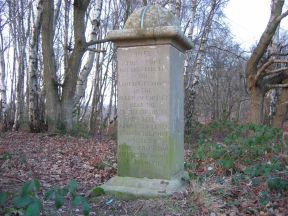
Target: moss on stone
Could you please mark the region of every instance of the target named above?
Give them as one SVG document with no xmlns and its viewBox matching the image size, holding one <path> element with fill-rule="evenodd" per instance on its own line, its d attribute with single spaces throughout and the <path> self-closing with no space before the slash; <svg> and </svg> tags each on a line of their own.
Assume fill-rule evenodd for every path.
<svg viewBox="0 0 288 216">
<path fill-rule="evenodd" d="M 133 161 L 134 155 L 132 149 L 131 151 L 131 147 L 124 143 L 123 144 L 119 144 L 118 149 L 117 157 L 118 161 L 118 175 L 121 176 L 129 176 L 129 174 L 131 170 L 131 162 Z"/>
</svg>

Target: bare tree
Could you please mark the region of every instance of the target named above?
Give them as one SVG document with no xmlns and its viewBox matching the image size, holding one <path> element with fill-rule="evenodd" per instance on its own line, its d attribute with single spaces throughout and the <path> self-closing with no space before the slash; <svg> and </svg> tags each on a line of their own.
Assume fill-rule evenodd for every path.
<svg viewBox="0 0 288 216">
<path fill-rule="evenodd" d="M 2 32 L 1 30 L 0 37 L 0 131 L 3 130 L 4 130 L 5 124 L 5 120 L 6 104 L 7 100 L 6 95 L 6 78 L 5 63 L 4 52 L 5 50 L 3 38 Z M 1 25 L 1 17 L 0 19 L 0 27 Z"/>
<path fill-rule="evenodd" d="M 186 76 L 185 83 L 185 122 L 186 126 L 191 125 L 195 109 L 195 99 L 197 92 L 197 86 L 198 84 L 205 52 L 206 50 L 207 42 L 209 38 L 209 34 L 211 33 L 213 21 L 215 17 L 223 7 L 227 1 L 225 0 L 213 0 L 205 1 L 205 5 L 201 0 L 191 0 L 191 6 L 192 12 L 188 24 L 188 37 L 195 40 L 195 47 L 196 51 L 194 50 L 187 54 L 186 66 L 186 70 L 185 72 Z M 200 8 L 200 6 L 205 8 L 201 11 L 208 11 L 207 14 L 202 14 L 202 21 L 200 26 L 197 28 L 202 30 L 200 32 L 196 37 L 193 38 L 193 33 L 195 34 L 196 13 L 198 8 Z"/>
<path fill-rule="evenodd" d="M 18 65 L 17 72 L 16 100 L 16 107 L 14 121 L 13 129 L 17 131 L 20 126 L 20 123 L 22 123 L 24 119 L 24 84 L 25 70 L 27 67 L 27 55 L 26 51 L 28 39 L 30 31 L 30 26 L 31 6 L 28 2 L 20 1 L 11 1 L 9 4 L 9 12 L 11 17 L 16 14 L 17 16 L 12 23 L 12 25 L 15 30 L 15 38 L 16 36 L 15 44 L 17 48 L 17 61 Z M 24 19 L 25 15 L 28 15 L 26 20 Z M 25 6 L 28 5 L 28 8 Z M 27 26 L 26 24 L 27 21 Z"/>
<path fill-rule="evenodd" d="M 263 62 L 263 58 L 266 51 L 282 19 L 288 15 L 288 11 L 282 12 L 282 10 L 285 0 L 271 0 L 271 11 L 270 18 L 265 30 L 261 36 L 259 41 L 252 53 L 247 63 L 246 68 L 246 73 L 251 100 L 251 106 L 250 110 L 251 114 L 251 122 L 259 124 L 263 123 L 264 98 L 265 94 L 269 89 L 277 87 L 279 88 L 286 87 L 286 84 L 281 83 L 288 78 L 287 68 L 284 64 L 279 68 L 273 69 L 273 65 L 277 64 L 287 63 L 287 60 L 277 59 L 271 57 L 267 59 Z"/>
<path fill-rule="evenodd" d="M 41 111 L 39 106 L 40 94 L 39 78 L 38 61 L 38 57 L 39 39 L 42 22 L 43 4 L 43 0 L 39 0 L 37 4 L 36 18 L 35 19 L 33 26 L 30 46 L 29 55 L 29 66 L 28 71 L 29 77 L 28 81 L 29 91 L 29 111 L 28 115 L 30 124 L 30 130 L 34 132 L 40 130 L 41 128 L 41 118 L 40 120 Z"/>
<path fill-rule="evenodd" d="M 75 106 L 79 107 L 80 99 L 84 97 L 85 95 L 85 91 L 87 87 L 87 78 L 91 71 L 95 57 L 95 53 L 97 52 L 106 51 L 104 50 L 97 50 L 96 48 L 96 44 L 89 47 L 88 57 L 79 75 L 77 82 L 76 91 L 74 100 Z M 92 30 L 90 36 L 90 41 L 95 41 L 97 40 L 99 35 L 100 19 L 102 8 L 103 1 L 101 0 L 97 0 L 96 2 L 95 13 L 92 15 L 94 16 L 92 22 Z"/>
</svg>

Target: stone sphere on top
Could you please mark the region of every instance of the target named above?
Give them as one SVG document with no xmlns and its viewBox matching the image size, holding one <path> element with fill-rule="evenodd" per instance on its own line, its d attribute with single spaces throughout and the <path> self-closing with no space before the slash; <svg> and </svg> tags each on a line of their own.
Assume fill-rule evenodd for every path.
<svg viewBox="0 0 288 216">
<path fill-rule="evenodd" d="M 178 19 L 169 11 L 157 5 L 149 5 L 138 9 L 130 15 L 125 24 L 124 29 L 137 29 L 152 28 L 166 26 L 174 26 L 179 27 L 180 23 Z"/>
</svg>

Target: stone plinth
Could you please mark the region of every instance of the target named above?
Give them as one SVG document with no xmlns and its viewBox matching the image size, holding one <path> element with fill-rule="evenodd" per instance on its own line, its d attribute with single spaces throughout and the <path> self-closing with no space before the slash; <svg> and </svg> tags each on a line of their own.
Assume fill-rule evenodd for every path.
<svg viewBox="0 0 288 216">
<path fill-rule="evenodd" d="M 184 58 L 183 52 L 192 47 L 191 42 L 183 35 L 178 26 L 153 26 L 139 27 L 128 20 L 129 28 L 110 32 L 108 38 L 116 44 L 117 48 L 118 72 L 118 148 L 117 152 L 118 170 L 118 175 L 101 186 L 106 192 L 125 198 L 162 196 L 171 194 L 184 188 L 182 179 L 185 175 L 184 168 L 184 107 L 184 88 L 183 84 Z M 177 23 L 168 11 L 168 15 L 162 14 L 159 23 Z M 159 10 L 158 6 L 151 6 L 150 10 Z M 136 10 L 136 14 L 143 14 Z M 166 16 L 169 20 L 163 21 Z M 152 15 L 156 11 L 150 11 Z"/>
</svg>

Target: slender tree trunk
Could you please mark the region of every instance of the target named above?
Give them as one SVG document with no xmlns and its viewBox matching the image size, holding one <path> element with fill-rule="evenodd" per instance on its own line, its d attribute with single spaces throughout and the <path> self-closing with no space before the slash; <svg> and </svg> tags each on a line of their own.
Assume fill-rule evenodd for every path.
<svg viewBox="0 0 288 216">
<path fill-rule="evenodd" d="M 180 18 L 181 8 L 181 0 L 168 0 L 169 2 L 170 10 L 174 15 L 180 19 L 181 17 Z"/>
<path fill-rule="evenodd" d="M 105 125 L 106 125 L 108 128 L 109 124 L 111 117 L 113 103 L 114 91 L 114 83 L 115 81 L 114 76 L 115 72 L 113 69 L 112 74 L 113 72 L 112 76 L 111 85 L 110 94 L 108 107 L 107 114 L 104 120 Z"/>
<path fill-rule="evenodd" d="M 3 39 L 2 32 L 0 35 L 1 39 L 0 44 L 1 42 L 0 53 L 0 131 L 4 130 L 4 129 L 6 126 L 5 119 L 6 119 L 5 115 L 6 111 L 6 104 L 7 100 L 6 95 L 6 86 L 5 79 L 6 81 L 5 66 L 4 52 L 3 45 Z M 0 23 L 1 25 L 1 20 Z"/>
<path fill-rule="evenodd" d="M 20 126 L 20 123 L 23 123 L 23 119 L 24 103 L 24 61 L 24 54 L 25 50 L 22 48 L 21 52 L 20 52 L 18 60 L 19 60 L 18 64 L 17 77 L 16 97 L 16 107 L 14 121 L 13 130 L 18 130 Z"/>
<path fill-rule="evenodd" d="M 25 56 L 26 37 L 25 32 L 23 28 L 23 22 L 24 22 L 22 18 L 24 15 L 24 10 L 22 2 L 18 3 L 19 2 L 14 2 L 13 5 L 14 9 L 16 9 L 17 17 L 15 21 L 14 23 L 13 21 L 13 26 L 16 30 L 17 34 L 15 35 L 17 38 L 15 41 L 17 45 L 18 50 L 18 54 L 17 59 L 18 65 L 16 79 L 17 77 L 16 92 L 16 102 L 15 106 L 16 108 L 14 118 L 13 130 L 18 130 L 20 126 L 20 123 L 23 123 L 24 101 L 24 88 L 25 66 Z"/>
<path fill-rule="evenodd" d="M 278 99 L 279 90 L 275 89 L 272 89 L 271 92 L 271 97 L 268 99 L 270 99 L 269 104 L 269 114 L 268 112 L 269 125 L 272 125 L 273 123 L 273 119 L 276 112 L 277 107 L 277 103 Z"/>
<path fill-rule="evenodd" d="M 28 71 L 29 75 L 29 110 L 29 114 L 30 130 L 33 132 L 41 130 L 41 125 L 40 113 L 41 111 L 39 105 L 39 99 L 40 89 L 38 85 L 39 73 L 37 69 L 38 65 L 38 58 L 39 38 L 42 21 L 43 4 L 43 0 L 39 0 L 37 6 L 37 11 L 35 21 L 33 26 L 31 44 L 30 43 L 29 60 L 29 67 Z"/>
<path fill-rule="evenodd" d="M 44 74 L 44 85 L 46 100 L 46 119 L 48 126 L 48 131 L 55 131 L 60 120 L 60 101 L 58 95 L 58 85 L 56 75 L 56 64 L 53 46 L 54 32 L 54 25 L 53 21 L 54 17 L 54 0 L 46 1 L 43 1 L 43 14 L 42 37 L 42 50 L 43 54 Z"/>
<path fill-rule="evenodd" d="M 201 71 L 202 63 L 204 56 L 208 39 L 209 34 L 211 30 L 213 18 L 219 6 L 220 2 L 216 0 L 213 0 L 208 16 L 204 24 L 199 47 L 196 57 L 194 70 L 192 70 L 193 67 L 191 63 L 191 58 L 188 54 L 188 68 L 186 72 L 187 78 L 185 90 L 185 108 L 184 106 L 185 114 L 185 124 L 188 128 L 191 126 L 193 119 L 193 115 L 195 111 L 195 101 L 198 90 L 197 86 L 199 82 L 199 79 Z M 194 27 L 192 22 L 193 22 L 195 18 L 195 14 L 198 2 L 194 0 L 192 2 L 192 15 L 190 25 L 188 31 L 188 35 L 191 39 L 193 32 Z"/>
<path fill-rule="evenodd" d="M 69 50 L 71 49 L 68 38 L 69 36 L 69 14 L 71 2 L 70 0 L 65 0 L 65 4 L 64 19 L 64 70 L 66 71 L 68 67 Z"/>
<path fill-rule="evenodd" d="M 91 134 L 95 134 L 96 132 L 97 119 L 98 113 L 97 114 L 98 110 L 97 104 L 98 104 L 99 85 L 99 72 L 100 74 L 99 67 L 100 58 L 99 60 L 99 54 L 97 54 L 96 59 L 96 68 L 94 80 L 93 85 L 94 89 L 92 99 L 92 107 L 89 124 L 89 130 Z"/>
<path fill-rule="evenodd" d="M 281 93 L 279 97 L 278 98 L 277 102 L 276 111 L 272 121 L 272 126 L 279 128 L 281 128 L 284 121 L 287 120 L 286 117 L 288 105 L 288 90 L 287 88 L 283 88 Z"/>
<path fill-rule="evenodd" d="M 90 47 L 92 51 L 89 51 L 87 60 L 86 61 L 83 68 L 80 73 L 77 81 L 75 97 L 74 98 L 74 103 L 78 108 L 80 104 L 80 99 L 84 97 L 85 95 L 85 91 L 87 87 L 87 78 L 91 71 L 95 58 L 95 53 L 97 52 L 93 51 L 93 50 L 97 48 L 96 44 Z M 90 35 L 90 41 L 94 41 L 97 40 L 97 37 L 99 34 L 100 19 L 103 1 L 101 0 L 97 0 L 96 3 L 96 7 L 94 17 L 92 23 L 92 31 Z"/>
</svg>

